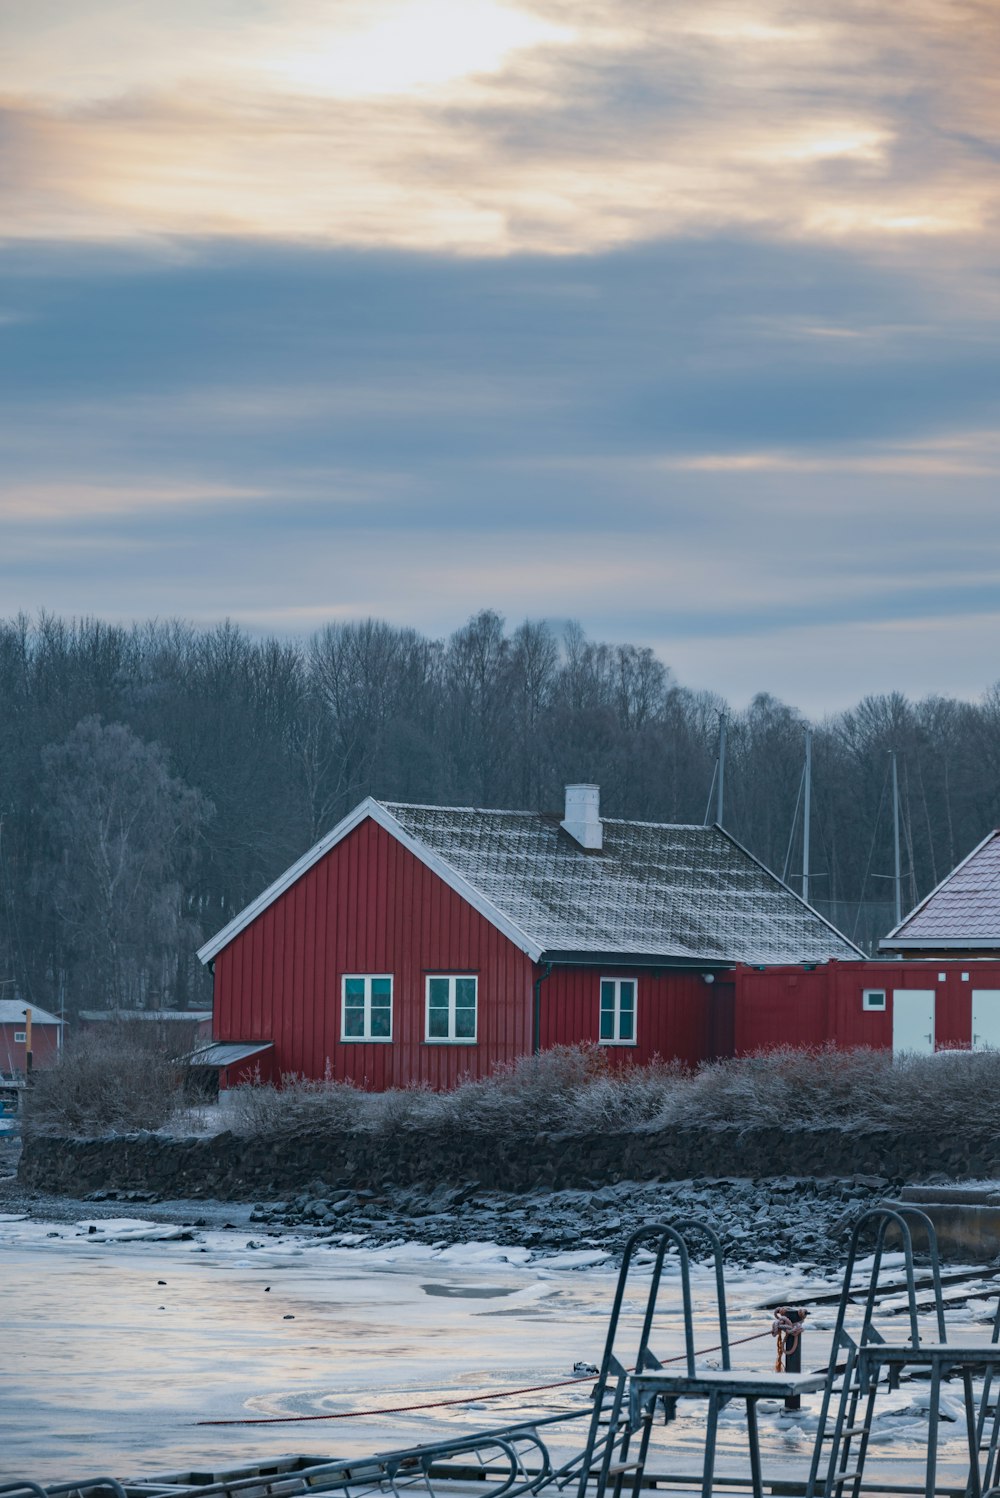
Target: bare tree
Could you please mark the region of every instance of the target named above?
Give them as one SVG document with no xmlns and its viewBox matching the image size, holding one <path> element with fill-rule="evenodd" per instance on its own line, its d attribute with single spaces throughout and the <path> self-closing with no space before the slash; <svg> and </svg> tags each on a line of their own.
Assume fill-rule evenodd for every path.
<svg viewBox="0 0 1000 1498">
<path fill-rule="evenodd" d="M 141 1007 L 151 991 L 158 998 L 163 984 L 158 966 L 175 956 L 185 934 L 182 879 L 189 869 L 196 839 L 211 810 L 203 797 L 170 775 L 162 749 L 142 742 L 128 727 L 91 716 L 81 721 L 64 742 L 43 751 L 45 818 L 52 845 L 51 896 L 62 926 L 66 950 L 81 965 L 95 1005 L 119 1008 Z"/>
</svg>

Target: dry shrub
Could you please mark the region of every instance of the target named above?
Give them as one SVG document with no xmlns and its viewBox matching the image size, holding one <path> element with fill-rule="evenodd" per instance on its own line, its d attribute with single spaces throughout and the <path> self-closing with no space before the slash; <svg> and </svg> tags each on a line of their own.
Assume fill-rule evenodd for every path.
<svg viewBox="0 0 1000 1498">
<path fill-rule="evenodd" d="M 631 1127 L 651 1120 L 663 1107 L 665 1094 L 685 1075 L 679 1064 L 656 1062 L 642 1068 L 613 1067 L 605 1050 L 593 1044 L 558 1047 L 499 1066 L 486 1080 L 465 1079 L 451 1092 L 436 1092 L 421 1086 L 374 1093 L 344 1082 L 307 1080 L 297 1076 L 284 1076 L 280 1088 L 250 1084 L 235 1089 L 229 1107 L 230 1127 L 239 1134 L 287 1133 L 302 1128 L 336 1131 L 346 1128 L 389 1133 L 402 1129 L 445 1128 L 474 1132 L 532 1135 L 540 1132 L 601 1130 Z"/>
<path fill-rule="evenodd" d="M 255 1081 L 237 1086 L 229 1096 L 226 1112 L 227 1122 L 234 1133 L 244 1135 L 281 1134 L 303 1129 L 338 1130 L 358 1127 L 368 1093 L 350 1083 L 308 1079 L 294 1072 L 282 1075 L 281 1088 Z"/>
<path fill-rule="evenodd" d="M 24 1131 L 67 1136 L 90 1136 L 158 1129 L 166 1123 L 182 1105 L 185 1066 L 170 1056 L 168 1047 L 143 1024 L 122 1024 L 84 1033 L 68 1042 L 55 1066 L 34 1072 L 33 1084 L 25 1097 Z"/>
<path fill-rule="evenodd" d="M 873 1127 L 941 1131 L 949 1127 L 993 1132 L 1000 1124 L 1000 1052 L 945 1051 L 932 1055 L 893 1056 L 890 1051 L 861 1048 L 843 1051 L 829 1046 L 811 1049 L 782 1048 L 703 1065 L 657 1121 L 661 1123 L 719 1123 L 739 1126 L 842 1127 L 860 1131 Z"/>
<path fill-rule="evenodd" d="M 498 1067 L 486 1080 L 466 1082 L 440 1099 L 442 1119 L 472 1131 L 524 1134 L 560 1131 L 584 1132 L 628 1128 L 647 1122 L 662 1110 L 665 1097 L 684 1074 L 681 1064 L 655 1061 L 644 1067 L 614 1066 L 607 1050 L 593 1043 L 576 1046 L 558 1046 Z"/>
<path fill-rule="evenodd" d="M 705 1123 L 728 1124 L 746 1128 L 765 1125 L 809 1126 L 855 1124 L 863 1117 L 870 1122 L 870 1112 L 858 1107 L 879 1094 L 894 1066 L 891 1052 L 869 1049 L 839 1050 L 831 1046 L 816 1048 L 777 1048 L 741 1057 L 704 1064 L 691 1079 L 689 1085 L 658 1121 L 662 1123 Z"/>
<path fill-rule="evenodd" d="M 281 1088 L 249 1086 L 236 1089 L 230 1111 L 233 1130 L 245 1134 L 281 1133 L 301 1128 L 335 1131 L 351 1128 L 372 1132 L 444 1128 L 497 1135 L 530 1136 L 543 1132 L 606 1132 L 636 1128 L 712 1124 L 748 1128 L 764 1126 L 923 1129 L 971 1128 L 988 1132 L 1000 1129 L 1000 1052 L 949 1052 L 931 1056 L 893 1057 L 889 1051 L 783 1048 L 705 1064 L 693 1071 L 680 1063 L 656 1060 L 645 1066 L 616 1065 L 606 1049 L 590 1044 L 558 1047 L 498 1067 L 487 1079 L 462 1081 L 452 1092 L 436 1093 L 420 1086 L 374 1093 L 346 1083 L 285 1077 Z"/>
</svg>

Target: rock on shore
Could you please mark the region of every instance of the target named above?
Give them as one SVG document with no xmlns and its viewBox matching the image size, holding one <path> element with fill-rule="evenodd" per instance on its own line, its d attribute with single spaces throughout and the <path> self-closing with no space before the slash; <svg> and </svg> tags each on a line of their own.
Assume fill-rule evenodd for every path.
<svg viewBox="0 0 1000 1498">
<path fill-rule="evenodd" d="M 857 1212 L 893 1191 L 899 1184 L 879 1177 L 857 1176 L 847 1180 L 703 1178 L 667 1183 L 620 1183 L 595 1190 L 534 1191 L 515 1195 L 466 1186 L 459 1188 L 441 1186 L 429 1192 L 405 1189 L 331 1191 L 321 1183 L 284 1201 L 257 1204 L 250 1221 L 262 1226 L 311 1228 L 320 1236 L 372 1245 L 401 1240 L 446 1244 L 478 1239 L 546 1251 L 598 1248 L 617 1258 L 632 1231 L 651 1222 L 697 1218 L 719 1231 L 729 1263 L 746 1264 L 762 1260 L 833 1266 L 843 1262 L 843 1234 Z"/>
</svg>

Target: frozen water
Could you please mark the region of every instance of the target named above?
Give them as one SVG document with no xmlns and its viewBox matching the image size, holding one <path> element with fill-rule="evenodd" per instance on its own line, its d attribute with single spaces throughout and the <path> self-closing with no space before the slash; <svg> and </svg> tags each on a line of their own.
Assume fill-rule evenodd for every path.
<svg viewBox="0 0 1000 1498">
<path fill-rule="evenodd" d="M 55 1227 L 9 1213 L 0 1222 L 0 1266 L 5 1290 L 0 1428 L 0 1480 L 22 1475 L 53 1481 L 102 1471 L 124 1476 L 254 1460 L 287 1452 L 350 1455 L 424 1441 L 562 1409 L 588 1410 L 592 1381 L 495 1400 L 490 1395 L 570 1380 L 575 1362 L 599 1363 L 616 1270 L 591 1251 L 542 1255 L 485 1241 L 441 1247 L 411 1242 L 361 1249 L 293 1233 L 250 1238 L 247 1230 L 201 1230 L 186 1238 L 163 1237 L 163 1224 L 128 1218 Z M 829 1278 L 762 1264 L 729 1274 L 731 1336 L 736 1367 L 771 1368 L 770 1313 L 760 1307 L 773 1294 L 804 1302 L 832 1287 Z M 926 1435 L 926 1388 L 910 1383 L 896 1394 L 880 1395 L 874 1473 L 902 1482 L 916 1476 Z M 760 1406 L 766 1472 L 775 1477 L 805 1475 L 815 1426 L 815 1398 L 792 1418 L 777 1403 Z M 704 1411 L 697 1401 L 684 1401 L 656 1459 L 659 1470 L 695 1472 L 700 1464 Z M 743 1420 L 735 1404 L 726 1411 L 720 1438 L 719 1475 L 746 1471 Z M 963 1477 L 961 1405 L 948 1395 L 941 1428 L 942 1473 Z M 971 1303 L 949 1309 L 949 1321 L 986 1340 L 990 1282 L 969 1280 Z M 707 1363 L 718 1336 L 710 1309 L 711 1273 L 696 1265 L 697 1347 Z M 805 1368 L 824 1365 L 833 1312 L 811 1321 L 805 1342 Z M 680 1315 L 665 1315 L 654 1343 L 660 1357 L 677 1356 L 683 1347 Z M 287 1425 L 206 1425 L 198 1422 L 322 1415 L 338 1418 Z M 582 1441 L 582 1420 L 555 1444 L 567 1454 Z M 642 1309 L 638 1283 L 630 1302 Z"/>
</svg>

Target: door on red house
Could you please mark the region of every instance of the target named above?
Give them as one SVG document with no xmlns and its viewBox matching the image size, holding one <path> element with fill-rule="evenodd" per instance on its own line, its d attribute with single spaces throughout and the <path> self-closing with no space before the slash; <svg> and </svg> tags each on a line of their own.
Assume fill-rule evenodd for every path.
<svg viewBox="0 0 1000 1498">
<path fill-rule="evenodd" d="M 935 1007 L 936 995 L 934 990 L 906 989 L 895 989 L 893 993 L 893 1053 L 907 1052 L 927 1054 L 935 1051 Z"/>
<path fill-rule="evenodd" d="M 982 990 L 974 989 L 972 993 L 972 1050 L 1000 1049 L 1000 990 Z"/>
</svg>

